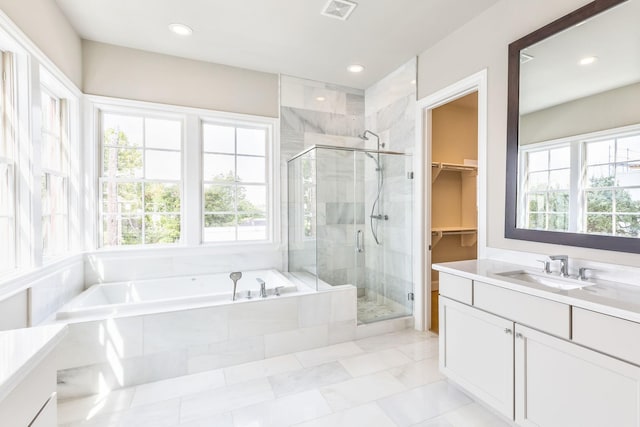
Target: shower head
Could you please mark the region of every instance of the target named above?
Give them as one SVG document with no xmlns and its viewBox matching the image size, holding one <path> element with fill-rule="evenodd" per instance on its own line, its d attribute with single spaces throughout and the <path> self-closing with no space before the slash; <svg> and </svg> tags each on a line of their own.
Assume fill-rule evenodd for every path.
<svg viewBox="0 0 640 427">
<path fill-rule="evenodd" d="M 370 152 L 366 152 L 365 150 L 364 154 L 375 162 L 376 166 L 376 171 L 380 171 L 382 170 L 379 162 Z"/>
<path fill-rule="evenodd" d="M 365 130 L 362 134 L 358 135 L 359 138 L 365 141 L 369 141 L 369 137 L 366 135 L 371 135 L 377 139 L 377 150 L 380 151 L 380 147 L 384 147 L 385 145 L 386 144 L 380 142 L 380 136 L 375 133 L 369 130 Z"/>
</svg>

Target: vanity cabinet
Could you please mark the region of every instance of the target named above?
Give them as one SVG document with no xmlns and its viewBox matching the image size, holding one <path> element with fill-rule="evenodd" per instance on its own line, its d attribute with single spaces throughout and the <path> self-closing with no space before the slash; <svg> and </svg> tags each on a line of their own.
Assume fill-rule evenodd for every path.
<svg viewBox="0 0 640 427">
<path fill-rule="evenodd" d="M 514 384 L 514 359 L 513 355 L 514 335 L 514 323 L 510 321 L 440 296 L 440 370 L 450 378 L 508 417 L 513 418 Z"/>
<path fill-rule="evenodd" d="M 640 417 L 638 413 L 640 406 L 640 368 L 600 353 L 521 325 L 515 325 L 515 381 L 516 423 L 521 426 L 560 427 L 600 427 L 604 426 L 627 427 L 640 427 Z"/>
<path fill-rule="evenodd" d="M 639 343 L 640 324 L 467 278 L 444 273 L 442 277 L 446 285 L 440 288 L 440 369 L 449 378 L 520 426 L 553 427 L 640 427 L 640 347 Z"/>
</svg>

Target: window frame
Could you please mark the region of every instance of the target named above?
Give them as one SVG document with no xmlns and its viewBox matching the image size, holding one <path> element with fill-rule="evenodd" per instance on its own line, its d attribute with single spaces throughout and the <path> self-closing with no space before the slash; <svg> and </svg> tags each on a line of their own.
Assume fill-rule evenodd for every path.
<svg viewBox="0 0 640 427">
<path fill-rule="evenodd" d="M 279 139 L 279 119 L 275 118 L 156 103 L 93 95 L 85 95 L 85 128 L 87 140 L 95 142 L 88 146 L 84 153 L 86 172 L 92 184 L 84 191 L 88 208 L 84 216 L 93 219 L 90 233 L 88 233 L 86 246 L 101 252 L 143 251 L 158 250 L 164 253 L 170 249 L 207 247 L 225 254 L 230 247 L 235 250 L 272 249 L 279 249 L 282 241 L 280 218 L 280 191 L 281 185 Z M 135 113 L 143 109 L 158 115 L 182 116 L 184 121 L 183 134 L 182 176 L 183 186 L 182 190 L 181 235 L 180 244 L 160 245 L 133 245 L 104 247 L 100 246 L 100 194 L 99 181 L 101 170 L 100 148 L 101 144 L 100 111 L 107 111 L 119 114 L 128 111 Z M 270 159 L 268 163 L 268 179 L 271 184 L 271 190 L 267 198 L 267 211 L 272 219 L 267 240 L 263 242 L 251 241 L 225 242 L 203 242 L 202 236 L 203 232 L 202 159 L 202 136 L 201 125 L 202 121 L 225 122 L 245 122 L 266 126 L 271 140 Z"/>
<path fill-rule="evenodd" d="M 5 76 L 0 83 L 0 143 L 6 147 L 7 153 L 3 154 L 0 150 L 0 164 L 5 165 L 7 176 L 7 187 L 9 191 L 7 198 L 8 206 L 7 215 L 0 213 L 0 218 L 9 220 L 11 231 L 7 245 L 9 252 L 4 264 L 0 264 L 0 275 L 8 274 L 18 268 L 18 241 L 17 237 L 18 223 L 18 203 L 19 195 L 17 181 L 17 169 L 19 156 L 17 143 L 14 133 L 7 126 L 7 121 L 12 119 L 7 117 L 9 113 L 7 103 L 12 102 L 11 108 L 15 111 L 16 107 L 15 65 L 13 61 L 13 53 L 0 50 L 0 75 Z M 6 70 L 7 66 L 11 66 L 12 70 Z"/>
<path fill-rule="evenodd" d="M 185 129 L 186 125 L 184 116 L 180 114 L 174 114 L 146 108 L 121 108 L 120 107 L 100 107 L 97 111 L 98 148 L 96 177 L 97 212 L 96 226 L 98 234 L 95 247 L 99 249 L 173 247 L 183 244 L 183 235 L 185 212 L 184 202 L 185 196 Z M 144 242 L 145 230 L 144 220 L 146 215 L 155 213 L 149 212 L 144 208 L 144 185 L 148 183 L 166 183 L 177 184 L 180 192 L 180 226 L 181 230 L 179 240 L 173 243 L 144 243 L 130 245 L 121 244 L 109 246 L 104 245 L 104 228 L 102 223 L 104 216 L 109 214 L 103 213 L 103 184 L 110 181 L 121 183 L 140 183 L 143 208 L 140 215 L 142 219 L 142 227 L 141 238 Z M 180 150 L 151 148 L 148 150 L 172 152 L 180 153 L 180 180 L 145 179 L 146 163 L 145 154 L 147 150 L 146 143 L 146 132 L 143 136 L 142 146 L 133 148 L 141 151 L 143 160 L 142 177 L 117 177 L 109 179 L 103 176 L 104 154 L 105 147 L 103 138 L 105 131 L 102 118 L 106 114 L 112 114 L 121 116 L 140 117 L 143 121 L 143 130 L 145 119 L 162 119 L 180 122 L 181 130 Z M 175 214 L 174 211 L 166 214 Z"/>
<path fill-rule="evenodd" d="M 520 147 L 520 153 L 527 153 L 538 151 L 542 151 L 569 146 L 571 154 L 570 165 L 569 214 L 569 229 L 561 232 L 587 234 L 587 202 L 586 193 L 593 188 L 587 186 L 587 158 L 587 144 L 611 139 L 618 139 L 631 136 L 640 135 L 640 124 L 632 125 L 578 135 L 532 144 L 530 148 L 526 145 Z M 519 157 L 518 174 L 518 192 L 517 205 L 526 207 L 519 212 L 516 224 L 520 227 L 527 223 L 526 219 L 530 212 L 527 202 L 526 179 L 528 175 L 527 160 L 528 156 L 523 155 Z M 613 237 L 628 237 L 615 234 L 597 234 L 598 236 Z M 555 232 L 555 230 L 532 228 L 527 230 L 536 231 Z M 626 186 L 622 188 L 640 188 L 639 186 Z M 619 164 L 615 161 L 611 163 L 602 164 Z M 615 216 L 615 211 L 610 214 Z"/>
<path fill-rule="evenodd" d="M 275 240 L 274 231 L 274 223 L 276 219 L 273 212 L 273 201 L 274 171 L 275 167 L 273 158 L 274 144 L 272 130 L 268 124 L 242 120 L 223 120 L 211 118 L 200 118 L 200 125 L 201 144 L 200 159 L 202 173 L 200 178 L 201 200 L 200 242 L 204 245 L 233 245 L 270 243 Z M 223 214 L 219 212 L 211 212 L 205 211 L 205 198 L 204 194 L 206 185 L 216 185 L 232 187 L 237 190 L 241 186 L 263 186 L 265 190 L 265 219 L 266 223 L 264 239 L 250 240 L 244 240 L 238 239 L 239 223 L 237 223 L 239 214 L 244 213 L 238 211 L 237 202 L 232 213 L 236 216 L 235 235 L 235 240 L 205 240 L 205 216 L 209 214 Z M 221 181 L 205 180 L 204 175 L 205 154 L 226 155 L 234 157 L 235 170 L 237 175 L 238 157 L 264 158 L 265 172 L 264 183 L 238 181 L 237 178 L 226 186 Z M 205 151 L 204 142 L 204 128 L 207 125 L 234 127 L 234 154 L 214 151 Z M 239 154 L 237 149 L 238 135 L 238 129 L 254 129 L 265 130 L 265 152 L 264 156 L 245 154 Z"/>
</svg>

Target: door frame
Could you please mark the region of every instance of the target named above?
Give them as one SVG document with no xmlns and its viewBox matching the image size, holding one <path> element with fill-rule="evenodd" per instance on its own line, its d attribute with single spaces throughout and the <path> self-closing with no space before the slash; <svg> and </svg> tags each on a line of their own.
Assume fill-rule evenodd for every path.
<svg viewBox="0 0 640 427">
<path fill-rule="evenodd" d="M 415 154 L 416 168 L 419 174 L 416 184 L 416 211 L 414 229 L 424 231 L 414 240 L 414 270 L 416 287 L 415 292 L 415 330 L 429 330 L 431 325 L 431 251 L 428 249 L 431 243 L 431 178 L 430 167 L 432 159 L 431 147 L 432 141 L 432 110 L 474 92 L 478 92 L 478 176 L 477 199 L 478 213 L 477 258 L 485 258 L 487 245 L 487 208 L 486 204 L 487 186 L 487 118 L 488 114 L 487 95 L 487 70 L 486 68 L 417 101 Z"/>
</svg>

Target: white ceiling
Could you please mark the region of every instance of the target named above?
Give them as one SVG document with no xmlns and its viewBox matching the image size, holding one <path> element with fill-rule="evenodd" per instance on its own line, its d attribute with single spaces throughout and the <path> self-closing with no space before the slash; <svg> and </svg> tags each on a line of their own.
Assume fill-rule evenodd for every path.
<svg viewBox="0 0 640 427">
<path fill-rule="evenodd" d="M 526 54 L 535 58 L 521 65 L 520 112 L 524 114 L 553 106 L 627 85 L 640 81 L 640 0 L 630 0 L 593 18 L 588 21 L 542 41 L 524 50 Z M 588 56 L 597 56 L 597 61 L 591 65 L 585 66 L 578 65 L 579 60 Z"/>
<path fill-rule="evenodd" d="M 328 0 L 56 0 L 80 36 L 85 39 L 183 57 L 263 71 L 291 75 L 363 89 L 368 87 L 410 59 L 428 48 L 499 0 L 356 0 L 358 6 L 346 22 L 319 14 Z M 185 38 L 177 37 L 168 31 L 167 26 L 175 22 L 189 25 L 194 31 L 193 35 Z M 367 69 L 359 75 L 348 74 L 346 67 L 353 63 L 363 64 Z"/>
</svg>

